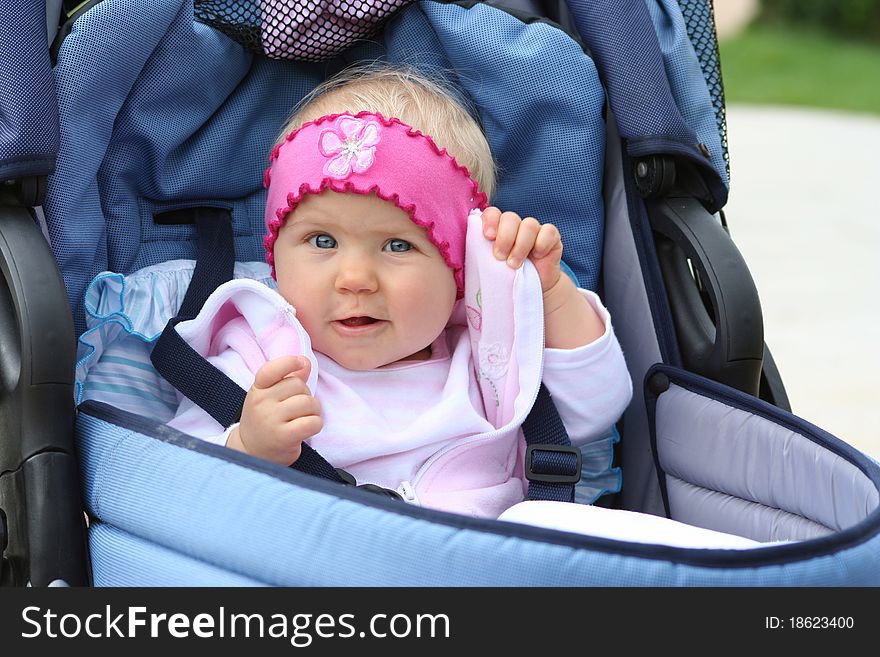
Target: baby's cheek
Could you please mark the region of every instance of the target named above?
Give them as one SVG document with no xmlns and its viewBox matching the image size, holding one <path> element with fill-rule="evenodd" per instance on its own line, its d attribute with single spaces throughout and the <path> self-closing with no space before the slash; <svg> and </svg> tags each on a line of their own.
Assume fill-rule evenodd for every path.
<svg viewBox="0 0 880 657">
<path fill-rule="evenodd" d="M 411 312 L 414 321 L 430 331 L 439 326 L 441 331 L 448 321 L 455 303 L 456 290 L 455 286 L 437 285 L 438 281 L 436 277 L 429 289 L 424 288 L 411 290 L 412 298 Z"/>
<path fill-rule="evenodd" d="M 295 310 L 295 314 L 296 318 L 308 333 L 312 328 L 317 314 L 316 309 L 309 296 L 301 291 L 299 292 L 288 290 L 283 290 L 279 287 L 279 291 L 285 299 Z"/>
<path fill-rule="evenodd" d="M 318 322 L 318 313 L 314 310 L 310 304 L 304 302 L 297 306 L 296 304 L 292 304 L 296 311 L 296 316 L 299 321 L 308 333 L 315 329 Z"/>
</svg>

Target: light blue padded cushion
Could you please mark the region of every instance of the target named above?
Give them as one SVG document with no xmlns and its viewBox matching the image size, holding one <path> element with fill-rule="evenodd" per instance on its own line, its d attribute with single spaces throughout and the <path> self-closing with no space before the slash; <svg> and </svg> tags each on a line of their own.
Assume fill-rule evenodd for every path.
<svg viewBox="0 0 880 657">
<path fill-rule="evenodd" d="M 685 549 L 616 541 L 415 508 L 362 491 L 349 489 L 244 455 L 226 458 L 227 449 L 153 427 L 152 437 L 101 419 L 84 410 L 78 417 L 78 440 L 84 465 L 84 500 L 91 514 L 102 521 L 90 535 L 96 582 L 105 585 L 202 585 L 215 574 L 219 584 L 252 583 L 292 586 L 830 586 L 880 585 L 880 535 L 840 544 L 830 537 L 806 544 L 785 544 L 753 550 Z"/>
</svg>

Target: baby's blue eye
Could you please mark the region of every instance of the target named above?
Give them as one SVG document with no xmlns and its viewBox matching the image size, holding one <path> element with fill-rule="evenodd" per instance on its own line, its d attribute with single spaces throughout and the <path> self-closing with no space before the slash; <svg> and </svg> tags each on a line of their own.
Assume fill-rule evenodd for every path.
<svg viewBox="0 0 880 657">
<path fill-rule="evenodd" d="M 325 234 L 317 234 L 309 238 L 308 242 L 312 245 L 320 249 L 331 249 L 337 247 L 337 242 L 332 236 Z"/>
<path fill-rule="evenodd" d="M 400 239 L 392 239 L 387 242 L 385 246 L 385 250 L 397 253 L 405 252 L 410 250 L 413 248 L 410 242 Z"/>
</svg>

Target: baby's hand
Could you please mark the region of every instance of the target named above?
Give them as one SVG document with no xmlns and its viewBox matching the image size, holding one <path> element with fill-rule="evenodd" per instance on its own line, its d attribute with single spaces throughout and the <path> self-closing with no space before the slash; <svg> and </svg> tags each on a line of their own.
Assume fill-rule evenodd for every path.
<svg viewBox="0 0 880 657">
<path fill-rule="evenodd" d="M 537 270 L 541 282 L 542 292 L 547 292 L 559 281 L 561 273 L 560 265 L 563 247 L 559 230 L 552 224 L 542 224 L 532 217 L 522 218 L 514 212 L 501 212 L 497 207 L 489 207 L 482 213 L 483 233 L 488 240 L 494 241 L 494 256 L 500 260 L 506 260 L 508 265 L 515 269 L 521 266 L 526 258 L 531 259 Z"/>
<path fill-rule="evenodd" d="M 284 465 L 290 465 L 299 458 L 302 442 L 320 432 L 323 426 L 320 403 L 311 394 L 306 384 L 311 368 L 311 363 L 307 358 L 298 356 L 285 356 L 266 362 L 257 372 L 253 386 L 247 393 L 239 427 L 231 433 L 226 446 Z"/>
</svg>

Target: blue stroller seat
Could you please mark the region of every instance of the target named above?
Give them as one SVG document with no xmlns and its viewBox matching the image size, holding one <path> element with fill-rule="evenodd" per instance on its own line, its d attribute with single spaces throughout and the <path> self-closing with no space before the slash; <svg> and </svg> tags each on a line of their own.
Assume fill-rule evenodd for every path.
<svg viewBox="0 0 880 657">
<path fill-rule="evenodd" d="M 15 101 L 41 118 L 0 150 L 0 178 L 14 180 L 18 197 L 4 197 L 1 248 L 11 335 L 0 334 L 5 352 L 21 354 L 3 402 L 11 420 L 0 441 L 0 508 L 6 511 L 3 580 L 12 584 L 177 585 L 522 585 L 763 586 L 880 584 L 880 466 L 868 456 L 789 412 L 779 377 L 763 342 L 760 308 L 748 270 L 716 215 L 727 199 L 724 112 L 708 1 L 636 0 L 615 3 L 447 2 L 429 0 L 405 4 L 375 34 L 320 62 L 280 61 L 246 49 L 259 31 L 260 3 L 180 0 L 102 0 L 75 14 L 62 35 L 52 73 L 60 118 L 52 116 L 48 57 L 34 44 L 43 15 L 22 3 L 15 14 L 25 26 L 36 91 Z M 261 278 L 264 193 L 261 176 L 272 141 L 294 104 L 323 79 L 351 63 L 378 59 L 415 66 L 446 76 L 477 111 L 502 172 L 494 203 L 558 224 L 566 245 L 566 261 L 581 286 L 600 290 L 612 314 L 637 393 L 613 434 L 586 450 L 579 494 L 584 502 L 661 516 L 774 544 L 750 550 L 679 548 L 595 537 L 417 508 L 313 477 L 195 439 L 167 427 L 175 392 L 149 366 L 149 350 L 184 293 L 196 251 L 196 230 L 178 219 L 198 208 L 220 208 L 230 214 L 239 275 Z M 148 317 L 132 316 L 130 295 L 159 285 L 170 301 Z M 43 204 L 51 254 L 32 219 Z M 73 334 L 80 338 L 79 379 L 74 387 Z M 128 373 L 126 380 L 103 378 L 111 371 Z M 46 541 L 67 549 L 47 555 Z M 89 519 L 83 528 L 79 494 Z M 44 197 L 39 184 L 51 172 Z M 60 146 L 51 139 L 60 123 Z"/>
</svg>

